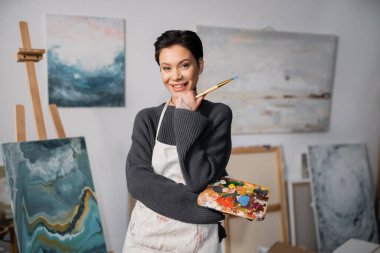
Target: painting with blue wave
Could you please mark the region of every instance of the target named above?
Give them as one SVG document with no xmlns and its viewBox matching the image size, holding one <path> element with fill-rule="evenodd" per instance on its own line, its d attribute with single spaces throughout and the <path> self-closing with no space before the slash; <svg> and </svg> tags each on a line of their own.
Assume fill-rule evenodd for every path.
<svg viewBox="0 0 380 253">
<path fill-rule="evenodd" d="M 50 14 L 46 16 L 47 28 L 47 51 L 48 73 L 48 82 L 49 104 L 55 104 L 60 107 L 120 107 L 125 106 L 125 23 L 123 19 L 104 18 L 61 15 L 54 15 Z"/>
<path fill-rule="evenodd" d="M 374 188 L 372 183 L 365 144 L 342 144 L 340 145 L 319 145 L 309 146 L 308 151 L 310 159 L 310 171 L 312 186 L 314 210 L 317 228 L 318 248 L 320 253 L 330 253 L 351 238 L 361 239 L 367 241 L 378 242 L 378 237 L 374 207 Z"/>
<path fill-rule="evenodd" d="M 74 252 L 79 253 L 103 253 L 107 252 L 89 163 L 84 137 L 3 144 L 2 147 L 6 176 L 10 187 L 11 201 L 19 250 L 20 252 L 41 253 L 45 252 L 54 253 Z"/>
</svg>

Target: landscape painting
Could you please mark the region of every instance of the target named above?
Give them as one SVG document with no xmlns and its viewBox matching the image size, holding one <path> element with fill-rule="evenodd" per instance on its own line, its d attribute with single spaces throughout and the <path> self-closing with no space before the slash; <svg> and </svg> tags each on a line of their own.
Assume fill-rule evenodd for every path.
<svg viewBox="0 0 380 253">
<path fill-rule="evenodd" d="M 255 30 L 219 27 L 198 26 L 197 31 L 203 43 L 206 66 L 201 76 L 197 91 L 201 92 L 226 79 L 237 76 L 237 79 L 206 96 L 211 101 L 225 103 L 231 107 L 234 115 L 232 134 L 288 133 L 293 132 L 320 132 L 327 131 L 329 127 L 331 103 L 337 43 L 337 37 L 333 35 L 312 34 L 274 31 L 270 30 Z"/>
<path fill-rule="evenodd" d="M 54 15 L 50 14 L 46 16 L 47 30 L 48 85 L 49 103 L 55 104 L 59 107 L 120 107 L 125 106 L 125 21 L 122 19 L 60 15 Z"/>
</svg>

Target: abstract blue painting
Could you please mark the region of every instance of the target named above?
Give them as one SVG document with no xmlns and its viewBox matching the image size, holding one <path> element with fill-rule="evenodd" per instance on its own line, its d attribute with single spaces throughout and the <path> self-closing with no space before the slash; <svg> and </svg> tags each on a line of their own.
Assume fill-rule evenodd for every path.
<svg viewBox="0 0 380 253">
<path fill-rule="evenodd" d="M 310 146 L 308 149 L 310 160 L 310 167 L 312 187 L 312 196 L 315 208 L 315 216 L 317 228 L 318 246 L 320 253 L 330 253 L 351 238 L 361 239 L 367 241 L 378 242 L 378 238 L 374 208 L 374 189 L 372 185 L 368 163 L 365 144 L 345 144 L 343 145 L 324 145 Z"/>
<path fill-rule="evenodd" d="M 2 144 L 6 176 L 9 183 L 11 195 L 11 201 L 19 250 L 21 252 L 48 252 L 107 253 L 94 187 L 84 138 L 79 138 L 56 139 L 52 140 Z"/>
<path fill-rule="evenodd" d="M 123 19 L 118 19 L 90 17 L 59 15 L 52 15 L 50 14 L 46 16 L 47 28 L 47 48 L 48 76 L 49 104 L 55 104 L 60 107 L 120 107 L 125 105 L 125 23 Z"/>
</svg>

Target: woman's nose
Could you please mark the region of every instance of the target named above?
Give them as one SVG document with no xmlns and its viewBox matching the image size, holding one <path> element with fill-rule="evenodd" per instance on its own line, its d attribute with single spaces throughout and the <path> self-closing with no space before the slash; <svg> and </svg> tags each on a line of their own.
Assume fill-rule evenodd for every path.
<svg viewBox="0 0 380 253">
<path fill-rule="evenodd" d="M 173 80 L 181 80 L 183 76 L 182 76 L 181 72 L 177 70 L 177 72 L 176 70 L 173 74 Z"/>
</svg>

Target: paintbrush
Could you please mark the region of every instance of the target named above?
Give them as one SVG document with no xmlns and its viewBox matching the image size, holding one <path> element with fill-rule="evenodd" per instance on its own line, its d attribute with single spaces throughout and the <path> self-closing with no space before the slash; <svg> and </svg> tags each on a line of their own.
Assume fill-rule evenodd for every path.
<svg viewBox="0 0 380 253">
<path fill-rule="evenodd" d="M 219 88 L 232 81 L 233 80 L 234 80 L 239 76 L 235 76 L 231 78 L 221 82 L 215 85 L 208 89 L 197 95 L 196 94 L 196 98 L 198 98 L 202 96 L 204 96 L 213 91 Z"/>
</svg>

